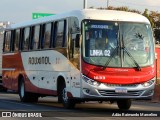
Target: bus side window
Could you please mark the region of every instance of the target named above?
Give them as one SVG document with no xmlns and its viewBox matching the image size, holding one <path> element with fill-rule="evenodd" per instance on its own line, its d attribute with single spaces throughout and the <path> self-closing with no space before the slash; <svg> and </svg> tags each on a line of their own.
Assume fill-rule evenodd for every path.
<svg viewBox="0 0 160 120">
<path fill-rule="evenodd" d="M 80 50 L 79 52 L 80 48 L 79 50 L 80 46 L 80 33 L 79 22 L 77 18 L 75 17 L 70 17 L 68 20 L 68 29 L 69 33 L 68 40 L 68 56 L 71 63 L 78 69 L 80 69 L 79 58 L 80 60 Z"/>
<path fill-rule="evenodd" d="M 19 46 L 20 36 L 20 29 L 16 29 L 18 30 L 15 30 L 15 36 L 13 42 L 14 40 L 14 51 L 18 51 L 19 50 Z"/>
<path fill-rule="evenodd" d="M 64 31 L 65 25 L 64 27 L 65 23 L 64 21 L 60 21 L 58 22 L 57 23 L 57 29 L 55 42 L 56 44 L 55 43 L 56 47 L 62 47 L 62 46 L 64 39 Z"/>
<path fill-rule="evenodd" d="M 50 47 L 50 42 L 51 38 L 50 40 L 51 36 L 51 33 L 52 23 L 47 23 L 46 25 L 45 23 L 44 31 L 44 35 L 42 39 L 42 48 L 45 48 L 46 49 Z"/>
<path fill-rule="evenodd" d="M 38 49 L 39 44 L 40 30 L 40 25 L 37 25 L 31 29 L 33 30 L 32 33 L 31 37 L 32 35 L 31 43 L 30 41 L 31 45 L 31 49 L 35 49 L 34 50 Z"/>
<path fill-rule="evenodd" d="M 30 27 L 28 27 L 24 29 L 24 39 L 22 47 L 23 50 L 28 50 L 29 44 L 30 35 L 29 37 L 30 33 Z"/>
<path fill-rule="evenodd" d="M 15 35 L 15 30 L 12 30 L 11 33 L 11 43 L 10 48 L 11 50 L 9 51 L 13 52 L 14 50 L 15 45 L 14 47 Z"/>
<path fill-rule="evenodd" d="M 23 46 L 24 36 L 24 28 L 21 28 L 20 31 L 20 37 L 19 46 L 19 50 L 23 50 Z"/>
<path fill-rule="evenodd" d="M 66 38 L 67 34 L 67 20 L 64 20 L 64 29 L 63 34 L 64 32 L 63 36 L 63 40 L 62 47 L 67 47 L 67 36 Z"/>
<path fill-rule="evenodd" d="M 4 52 L 9 52 L 10 51 L 11 39 L 11 31 L 7 31 L 6 33 L 5 31 L 4 42 Z"/>
</svg>

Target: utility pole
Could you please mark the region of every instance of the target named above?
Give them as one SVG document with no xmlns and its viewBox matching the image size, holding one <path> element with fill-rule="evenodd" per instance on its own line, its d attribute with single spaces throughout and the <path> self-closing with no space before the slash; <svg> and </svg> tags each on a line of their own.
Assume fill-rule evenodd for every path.
<svg viewBox="0 0 160 120">
<path fill-rule="evenodd" d="M 87 0 L 84 0 L 83 4 L 83 8 L 86 9 L 87 7 Z"/>
<path fill-rule="evenodd" d="M 107 10 L 109 6 L 109 0 L 107 0 Z"/>
</svg>

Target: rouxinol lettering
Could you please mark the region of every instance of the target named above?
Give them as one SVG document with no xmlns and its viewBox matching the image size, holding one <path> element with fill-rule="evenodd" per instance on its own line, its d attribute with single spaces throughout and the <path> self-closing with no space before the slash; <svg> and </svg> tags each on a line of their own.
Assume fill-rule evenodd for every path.
<svg viewBox="0 0 160 120">
<path fill-rule="evenodd" d="M 49 57 L 29 57 L 28 62 L 28 64 L 36 65 L 39 64 L 47 64 L 45 65 L 50 64 L 51 64 L 50 61 Z"/>
</svg>

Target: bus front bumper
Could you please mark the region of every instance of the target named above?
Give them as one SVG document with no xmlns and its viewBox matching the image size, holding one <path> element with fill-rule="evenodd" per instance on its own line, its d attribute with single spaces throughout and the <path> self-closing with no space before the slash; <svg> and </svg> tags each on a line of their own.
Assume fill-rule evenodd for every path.
<svg viewBox="0 0 160 120">
<path fill-rule="evenodd" d="M 82 87 L 81 98 L 85 99 L 96 100 L 101 100 L 124 99 L 133 99 L 150 100 L 152 97 L 154 93 L 155 79 L 155 78 L 152 79 L 145 83 L 141 84 L 132 84 L 124 85 L 112 84 L 108 84 L 100 83 L 100 84 L 88 82 L 86 81 L 86 77 L 85 80 L 82 80 Z"/>
</svg>

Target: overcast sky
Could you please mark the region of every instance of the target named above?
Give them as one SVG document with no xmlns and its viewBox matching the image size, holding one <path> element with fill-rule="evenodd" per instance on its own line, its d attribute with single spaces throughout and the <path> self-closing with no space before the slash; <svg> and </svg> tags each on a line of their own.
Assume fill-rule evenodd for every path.
<svg viewBox="0 0 160 120">
<path fill-rule="evenodd" d="M 0 21 L 10 21 L 14 23 L 30 20 L 32 19 L 32 14 L 33 12 L 46 13 L 52 13 L 56 14 L 67 11 L 78 9 L 82 9 L 83 7 L 83 1 L 85 0 L 0 0 Z M 160 12 L 160 0 L 109 0 L 109 5 L 112 6 L 127 6 L 130 8 L 139 9 L 137 10 L 144 11 L 145 8 L 148 8 L 151 12 L 151 10 Z M 88 8 L 92 6 L 96 8 L 99 7 L 106 7 L 107 5 L 107 0 L 87 0 L 87 6 Z"/>
</svg>

